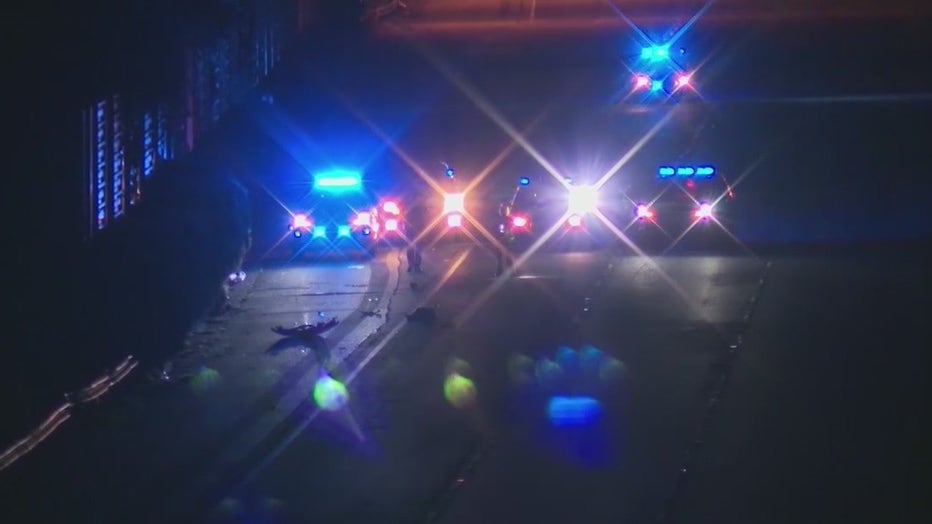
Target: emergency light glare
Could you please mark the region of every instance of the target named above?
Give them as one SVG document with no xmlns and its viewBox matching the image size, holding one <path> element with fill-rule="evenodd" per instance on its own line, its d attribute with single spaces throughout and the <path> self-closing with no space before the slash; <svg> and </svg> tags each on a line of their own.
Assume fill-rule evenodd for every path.
<svg viewBox="0 0 932 524">
<path fill-rule="evenodd" d="M 636 214 L 637 218 L 642 219 L 648 219 L 653 217 L 653 213 L 648 205 L 644 204 L 637 205 Z"/>
<path fill-rule="evenodd" d="M 569 212 L 576 214 L 584 214 L 594 211 L 597 207 L 597 191 L 595 187 L 589 186 L 571 186 L 569 189 L 568 208 Z"/>
<path fill-rule="evenodd" d="M 313 237 L 316 238 L 325 238 L 326 236 L 326 227 L 324 226 L 315 226 L 313 229 Z"/>
<path fill-rule="evenodd" d="M 371 220 L 371 214 L 368 212 L 359 212 L 353 221 L 353 225 L 360 226 L 364 226 L 369 224 Z"/>
<path fill-rule="evenodd" d="M 452 213 L 461 213 L 465 212 L 465 198 L 463 193 L 444 194 L 443 207 L 443 214 Z"/>
<path fill-rule="evenodd" d="M 396 202 L 392 201 L 387 201 L 382 204 L 383 211 L 389 214 L 397 215 L 400 214 L 400 207 Z"/>
<path fill-rule="evenodd" d="M 292 227 L 295 229 L 307 229 L 311 227 L 311 223 L 307 215 L 301 214 L 297 214 L 293 216 Z"/>
<path fill-rule="evenodd" d="M 528 186 L 530 183 L 530 179 L 527 177 L 521 177 L 519 180 L 519 184 L 522 186 Z"/>
<path fill-rule="evenodd" d="M 456 214 L 452 214 L 447 217 L 447 223 L 448 227 L 452 228 L 456 228 L 461 227 L 463 223 L 463 219 L 462 215 Z"/>
<path fill-rule="evenodd" d="M 550 398 L 547 408 L 547 412 L 550 423 L 556 427 L 583 427 L 592 425 L 600 419 L 602 412 L 600 403 L 592 397 L 558 397 Z"/>
<path fill-rule="evenodd" d="M 655 46 L 643 47 L 641 51 L 641 57 L 643 60 L 654 61 L 659 61 L 669 58 L 669 50 L 668 46 L 661 46 L 653 45 Z"/>
<path fill-rule="evenodd" d="M 314 188 L 327 191 L 352 190 L 357 190 L 361 188 L 362 184 L 362 180 L 359 173 L 350 171 L 337 170 L 315 174 L 314 177 Z"/>
</svg>

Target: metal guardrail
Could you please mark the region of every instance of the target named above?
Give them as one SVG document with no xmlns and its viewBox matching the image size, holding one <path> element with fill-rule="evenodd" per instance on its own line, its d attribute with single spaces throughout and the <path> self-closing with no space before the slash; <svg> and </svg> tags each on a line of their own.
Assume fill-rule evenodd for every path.
<svg viewBox="0 0 932 524">
<path fill-rule="evenodd" d="M 5 469 L 27 454 L 52 434 L 59 427 L 71 417 L 75 406 L 98 399 L 123 380 L 140 364 L 133 356 L 129 355 L 108 373 L 93 381 L 90 385 L 77 391 L 65 394 L 65 402 L 54 410 L 39 426 L 26 436 L 7 448 L 0 456 L 0 472 Z"/>
</svg>

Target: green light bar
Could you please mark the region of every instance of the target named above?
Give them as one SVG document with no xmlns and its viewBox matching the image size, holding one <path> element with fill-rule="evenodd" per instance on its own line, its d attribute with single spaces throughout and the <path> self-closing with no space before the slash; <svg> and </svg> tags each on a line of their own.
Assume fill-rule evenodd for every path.
<svg viewBox="0 0 932 524">
<path fill-rule="evenodd" d="M 323 173 L 314 174 L 314 188 L 324 190 L 353 190 L 362 188 L 362 180 L 359 173 L 350 171 L 331 171 Z"/>
</svg>

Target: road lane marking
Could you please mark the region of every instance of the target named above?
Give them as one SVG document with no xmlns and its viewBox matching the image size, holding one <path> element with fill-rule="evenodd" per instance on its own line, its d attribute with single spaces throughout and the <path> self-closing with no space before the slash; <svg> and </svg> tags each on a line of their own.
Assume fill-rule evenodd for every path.
<svg viewBox="0 0 932 524">
<path fill-rule="evenodd" d="M 751 299 L 742 316 L 742 332 L 737 335 L 733 343 L 728 346 L 726 358 L 728 359 L 726 365 L 717 378 L 711 392 L 706 400 L 706 406 L 696 438 L 685 451 L 685 459 L 678 471 L 670 494 L 656 522 L 662 523 L 671 521 L 679 498 L 686 484 L 686 477 L 704 443 L 704 439 L 716 407 L 726 391 L 726 387 L 734 367 L 734 362 L 744 343 L 744 335 L 749 329 L 751 320 L 772 267 L 772 261 L 768 260 L 764 265 Z"/>
</svg>

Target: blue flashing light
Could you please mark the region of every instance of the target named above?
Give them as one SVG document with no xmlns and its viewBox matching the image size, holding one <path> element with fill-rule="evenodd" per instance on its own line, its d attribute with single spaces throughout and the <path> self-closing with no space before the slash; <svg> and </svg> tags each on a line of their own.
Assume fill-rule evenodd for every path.
<svg viewBox="0 0 932 524">
<path fill-rule="evenodd" d="M 601 414 L 601 406 L 598 400 L 587 396 L 557 396 L 551 398 L 548 404 L 547 413 L 551 424 L 557 427 L 575 427 L 591 425 L 598 420 Z"/>
<path fill-rule="evenodd" d="M 521 177 L 519 180 L 519 184 L 522 186 L 528 186 L 530 183 L 530 179 L 527 177 Z"/>
<path fill-rule="evenodd" d="M 676 168 L 669 166 L 660 166 L 657 172 L 658 178 L 665 179 L 673 176 L 690 177 L 697 176 L 695 177 L 711 178 L 715 176 L 716 171 L 714 166 L 681 166 Z"/>
<path fill-rule="evenodd" d="M 314 238 L 326 238 L 326 227 L 324 226 L 314 226 L 312 234 Z"/>
<path fill-rule="evenodd" d="M 362 189 L 362 176 L 357 172 L 341 170 L 328 171 L 330 172 L 319 173 L 314 175 L 314 188 L 319 190 L 330 191 L 350 191 Z"/>
<path fill-rule="evenodd" d="M 302 235 L 301 231 L 299 230 L 294 230 L 293 235 L 296 238 L 300 238 Z"/>
<path fill-rule="evenodd" d="M 337 233 L 338 237 L 348 237 L 351 235 L 351 231 L 350 226 L 346 225 L 339 225 Z"/>
<path fill-rule="evenodd" d="M 452 179 L 454 176 L 455 172 L 453 168 L 449 167 L 447 167 L 445 171 L 445 176 Z"/>
<path fill-rule="evenodd" d="M 651 83 L 650 90 L 653 92 L 657 92 L 662 90 L 663 88 L 663 81 L 661 80 L 652 80 Z"/>
<path fill-rule="evenodd" d="M 653 45 L 655 46 L 643 47 L 641 51 L 641 60 L 658 61 L 669 58 L 669 46 L 663 46 Z"/>
</svg>

